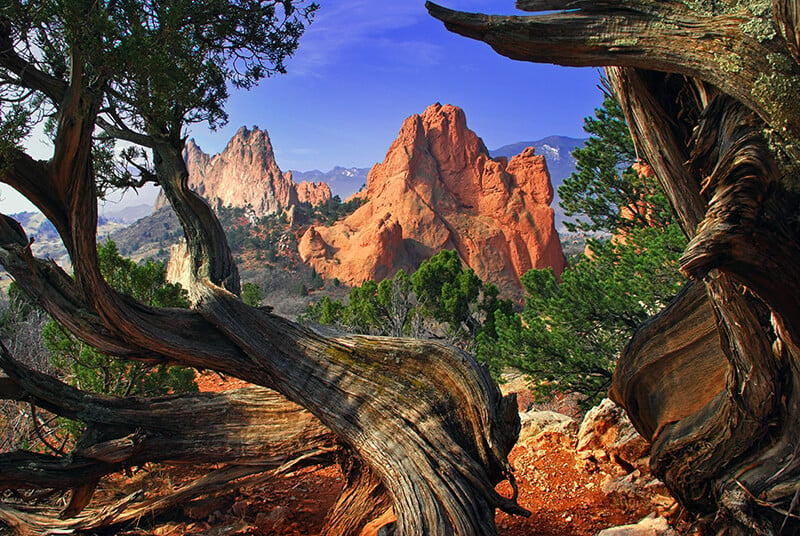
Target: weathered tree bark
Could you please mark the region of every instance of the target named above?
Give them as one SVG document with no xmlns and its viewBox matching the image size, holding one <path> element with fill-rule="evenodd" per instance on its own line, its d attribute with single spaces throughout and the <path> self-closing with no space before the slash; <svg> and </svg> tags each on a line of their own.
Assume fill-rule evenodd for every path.
<svg viewBox="0 0 800 536">
<path fill-rule="evenodd" d="M 767 534 L 799 529 L 800 465 L 796 445 L 800 415 L 798 250 L 799 242 L 797 183 L 800 140 L 798 33 L 800 5 L 797 1 L 755 2 L 700 2 L 632 0 L 601 2 L 555 0 L 519 0 L 517 6 L 530 11 L 563 10 L 533 17 L 494 17 L 454 12 L 429 3 L 427 8 L 453 31 L 487 42 L 500 53 L 516 59 L 574 65 L 620 66 L 607 68 L 609 80 L 624 109 L 640 155 L 653 166 L 690 241 L 682 261 L 682 270 L 698 283 L 685 290 L 664 312 L 641 327 L 622 356 L 616 372 L 612 394 L 627 409 L 638 430 L 653 443 L 651 466 L 685 507 L 736 534 Z"/>
<path fill-rule="evenodd" d="M 696 177 L 697 191 L 707 199 L 706 214 L 693 237 L 682 260 L 682 269 L 691 277 L 704 280 L 717 321 L 723 351 L 729 367 L 726 388 L 704 406 L 684 418 L 659 424 L 664 428 L 653 440 L 652 466 L 682 503 L 700 513 L 722 514 L 745 532 L 771 533 L 784 523 L 779 511 L 790 511 L 795 492 L 784 494 L 799 478 L 789 463 L 781 471 L 775 458 L 790 462 L 796 420 L 790 416 L 795 400 L 792 341 L 794 334 L 785 340 L 785 329 L 775 330 L 775 326 L 797 317 L 792 305 L 787 306 L 787 295 L 792 295 L 792 283 L 780 286 L 785 295 L 768 297 L 767 292 L 783 276 L 794 278 L 780 267 L 770 276 L 766 272 L 777 263 L 788 263 L 797 246 L 797 231 L 786 224 L 788 214 L 795 213 L 798 200 L 781 186 L 775 161 L 762 134 L 763 122 L 737 100 L 719 94 L 697 113 L 697 127 L 692 138 L 684 138 L 684 145 L 692 150 L 687 170 Z M 619 92 L 631 113 L 635 133 L 647 155 L 659 150 L 646 133 L 665 128 L 664 123 L 651 120 L 665 107 L 668 96 L 659 94 L 643 75 L 627 70 L 611 70 L 611 81 L 619 88 L 637 89 Z M 686 364 L 688 374 L 703 374 L 692 360 Z M 614 382 L 622 387 L 630 377 L 620 372 Z M 622 403 L 635 409 L 636 398 L 622 398 Z M 676 393 L 666 405 L 680 403 Z M 629 363 L 632 357 L 626 354 L 621 363 Z"/>
<path fill-rule="evenodd" d="M 95 508 L 88 508 L 67 518 L 56 509 L 38 506 L 30 507 L 0 503 L 0 521 L 24 536 L 32 535 L 67 534 L 77 531 L 89 531 L 93 529 L 114 527 L 137 521 L 146 516 L 154 517 L 180 506 L 191 506 L 192 499 L 199 497 L 206 499 L 228 495 L 243 487 L 258 485 L 284 472 L 284 468 L 302 467 L 305 460 L 300 458 L 297 465 L 286 464 L 272 469 L 257 465 L 232 465 L 210 471 L 205 475 L 166 494 L 153 497 L 143 497 L 144 493 L 140 490 L 111 503 Z"/>
<path fill-rule="evenodd" d="M 391 501 L 380 478 L 376 475 L 356 457 L 346 454 L 340 462 L 345 479 L 343 492 L 335 504 L 327 514 L 322 534 L 349 534 L 358 535 L 364 530 L 369 522 L 377 520 L 383 520 L 384 524 L 393 522 L 395 518 L 391 509 Z"/>
<path fill-rule="evenodd" d="M 693 414 L 706 405 L 724 389 L 729 366 L 721 347 L 715 319 L 704 285 L 690 282 L 673 301 L 657 315 L 640 326 L 624 351 L 626 358 L 619 363 L 615 372 L 616 382 L 612 389 L 612 399 L 629 401 L 626 408 L 637 429 L 650 440 L 658 436 L 665 426 Z M 687 389 L 686 385 L 696 385 L 696 389 Z M 674 393 L 680 393 L 679 399 Z"/>
<path fill-rule="evenodd" d="M 108 474 L 150 462 L 179 463 L 225 463 L 247 465 L 254 472 L 272 471 L 285 465 L 331 464 L 335 456 L 335 439 L 328 429 L 306 411 L 270 390 L 256 387 L 214 394 L 208 393 L 189 394 L 149 399 L 118 398 L 84 393 L 49 376 L 19 364 L 4 350 L 0 356 L 0 366 L 9 377 L 0 386 L 0 398 L 31 402 L 60 416 L 84 422 L 87 427 L 68 457 L 17 451 L 0 455 L 0 489 L 73 489 L 70 505 L 62 513 L 62 517 L 74 517 L 88 504 L 98 480 Z"/>
</svg>

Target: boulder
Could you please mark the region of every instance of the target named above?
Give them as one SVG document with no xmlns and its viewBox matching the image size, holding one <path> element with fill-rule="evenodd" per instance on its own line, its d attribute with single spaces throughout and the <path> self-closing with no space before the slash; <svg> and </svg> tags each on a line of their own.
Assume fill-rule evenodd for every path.
<svg viewBox="0 0 800 536">
<path fill-rule="evenodd" d="M 649 468 L 649 454 L 650 446 L 634 428 L 623 409 L 609 399 L 604 399 L 599 405 L 593 408 L 585 415 L 577 434 L 577 450 L 580 461 L 579 466 L 591 472 L 601 470 L 607 474 L 602 483 L 602 491 L 613 501 L 634 510 L 641 508 L 668 516 L 674 513 L 677 503 L 662 482 L 651 475 Z M 632 536 L 641 533 L 632 531 Z M 640 534 L 652 534 L 647 531 Z"/>
<path fill-rule="evenodd" d="M 306 202 L 313 206 L 325 203 L 332 198 L 330 187 L 325 182 L 316 182 L 302 181 L 296 185 L 297 197 L 299 202 Z M 291 176 L 287 171 L 287 175 Z"/>
<path fill-rule="evenodd" d="M 599 532 L 596 536 L 677 536 L 678 533 L 671 527 L 665 518 L 651 515 L 634 524 L 605 529 Z"/>
<path fill-rule="evenodd" d="M 576 436 L 578 428 L 578 423 L 570 417 L 553 411 L 540 411 L 532 410 L 520 414 L 521 427 L 518 442 L 522 442 L 532 438 L 537 441 L 545 435 L 554 438 L 558 438 L 567 443 L 571 444 Z"/>
<path fill-rule="evenodd" d="M 181 285 L 184 289 L 188 289 L 192 288 L 192 270 L 191 264 L 192 262 L 185 239 L 181 239 L 170 247 L 170 254 L 166 269 L 166 280 L 171 283 L 176 283 Z"/>
<path fill-rule="evenodd" d="M 604 399 L 600 404 L 588 411 L 579 428 L 577 450 L 586 457 L 592 456 L 599 457 L 600 461 L 611 460 L 625 468 L 627 473 L 637 467 L 648 470 L 649 443 L 636 431 L 622 408 L 609 399 Z"/>
</svg>

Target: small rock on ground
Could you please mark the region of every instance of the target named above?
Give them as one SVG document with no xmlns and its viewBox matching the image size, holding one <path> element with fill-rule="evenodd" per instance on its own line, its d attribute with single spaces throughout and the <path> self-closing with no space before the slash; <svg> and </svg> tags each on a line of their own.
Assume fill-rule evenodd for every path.
<svg viewBox="0 0 800 536">
<path fill-rule="evenodd" d="M 666 519 L 661 517 L 649 516 L 637 523 L 623 526 L 610 528 L 600 531 L 596 536 L 677 536 L 677 532 L 671 528 Z"/>
</svg>

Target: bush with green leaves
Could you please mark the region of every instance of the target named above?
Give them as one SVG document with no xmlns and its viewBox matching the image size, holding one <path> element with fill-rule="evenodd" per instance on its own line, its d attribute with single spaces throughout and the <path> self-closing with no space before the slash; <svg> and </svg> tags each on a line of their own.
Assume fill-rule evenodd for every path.
<svg viewBox="0 0 800 536">
<path fill-rule="evenodd" d="M 425 262 L 410 276 L 401 268 L 393 277 L 378 282 L 369 280 L 351 290 L 347 304 L 324 296 L 318 303 L 310 305 L 300 319 L 326 325 L 332 325 L 354 333 L 443 339 L 470 349 L 477 334 L 486 332 L 484 337 L 495 338 L 494 321 L 496 310 L 511 312 L 511 301 L 499 299 L 497 288 L 493 285 L 484 285 L 470 268 L 465 269 L 455 251 L 443 250 Z"/>
<path fill-rule="evenodd" d="M 261 307 L 263 300 L 263 294 L 260 286 L 256 283 L 250 282 L 242 283 L 241 292 L 241 298 L 244 303 L 256 307 Z"/>
<path fill-rule="evenodd" d="M 424 316 L 429 316 L 456 329 L 465 324 L 470 332 L 475 332 L 470 325 L 471 305 L 475 303 L 482 288 L 482 283 L 471 268 L 464 269 L 457 253 L 452 250 L 443 250 L 421 265 L 411 278 L 412 286 Z"/>
<path fill-rule="evenodd" d="M 317 223 L 324 226 L 330 225 L 336 221 L 343 219 L 357 210 L 365 201 L 363 198 L 352 198 L 343 202 L 337 194 L 326 201 L 313 206 L 307 202 L 302 202 L 297 205 L 298 209 L 308 218 Z"/>
<path fill-rule="evenodd" d="M 617 358 L 638 325 L 663 307 L 680 289 L 684 281 L 678 271 L 678 262 L 686 240 L 676 224 L 664 228 L 652 227 L 632 230 L 620 241 L 590 242 L 591 256 L 583 255 L 573 267 L 563 273 L 559 282 L 551 269 L 528 271 L 522 278 L 526 293 L 526 303 L 522 314 L 499 315 L 496 321 L 497 338 L 493 341 L 479 341 L 477 352 L 481 359 L 497 367 L 512 366 L 533 378 L 541 396 L 556 390 L 582 394 L 585 404 L 596 403 L 608 390 Z"/>
<path fill-rule="evenodd" d="M 160 365 L 153 366 L 145 363 L 119 360 L 104 354 L 72 336 L 54 321 L 50 321 L 43 330 L 43 338 L 50 353 L 53 365 L 60 370 L 70 384 L 83 390 L 119 396 L 156 396 L 170 393 L 196 391 L 195 371 L 189 368 Z M 110 240 L 98 247 L 99 264 L 104 278 L 115 289 L 151 306 L 187 308 L 189 303 L 186 293 L 180 286 L 166 281 L 166 269 L 163 263 L 148 260 L 141 265 L 121 256 L 115 243 Z"/>
<path fill-rule="evenodd" d="M 385 279 L 379 283 L 373 280 L 367 280 L 360 286 L 351 288 L 347 304 L 325 296 L 319 302 L 310 304 L 302 316 L 300 320 L 335 326 L 350 332 L 364 334 L 401 336 L 406 335 L 414 335 L 415 331 L 412 327 L 412 317 L 416 311 L 416 299 L 411 293 L 411 287 L 408 275 L 401 268 L 392 279 Z"/>
</svg>

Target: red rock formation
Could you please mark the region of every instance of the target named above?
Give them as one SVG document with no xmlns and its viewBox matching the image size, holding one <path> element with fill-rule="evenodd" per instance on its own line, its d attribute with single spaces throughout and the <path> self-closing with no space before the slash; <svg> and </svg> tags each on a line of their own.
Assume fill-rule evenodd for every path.
<svg viewBox="0 0 800 536">
<path fill-rule="evenodd" d="M 330 227 L 313 227 L 303 236 L 299 245 L 301 258 L 319 272 L 352 285 L 360 284 L 366 279 L 381 279 L 401 268 L 412 271 L 423 261 L 442 249 L 455 249 L 464 261 L 485 281 L 495 282 L 507 295 L 519 296 L 522 291 L 519 275 L 530 269 L 551 266 L 560 275 L 565 262 L 549 205 L 554 194 L 544 159 L 530 148 L 511 160 L 490 158 L 482 140 L 467 127 L 463 111 L 457 107 L 435 104 L 420 115 L 414 115 L 406 120 L 382 163 L 375 165 L 369 173 L 367 187 L 362 194 L 367 201 L 350 216 Z"/>
<path fill-rule="evenodd" d="M 255 127 L 251 130 L 243 126 L 230 141 L 222 152 L 212 157 L 204 153 L 192 139 L 187 142 L 184 155 L 189 173 L 189 186 L 200 194 L 213 206 L 250 207 L 258 217 L 278 212 L 300 201 L 308 201 L 313 205 L 325 202 L 332 197 L 328 184 L 303 182 L 299 186 L 293 182 L 290 173 L 283 173 L 276 163 L 271 143 L 267 133 Z M 166 203 L 161 195 L 156 204 L 156 210 Z"/>
<path fill-rule="evenodd" d="M 331 199 L 332 195 L 329 185 L 324 182 L 316 182 L 302 181 L 296 185 L 296 189 L 298 200 L 301 202 L 307 202 L 313 206 L 315 206 L 326 202 Z M 291 177 L 291 172 L 287 172 L 287 176 Z"/>
</svg>

